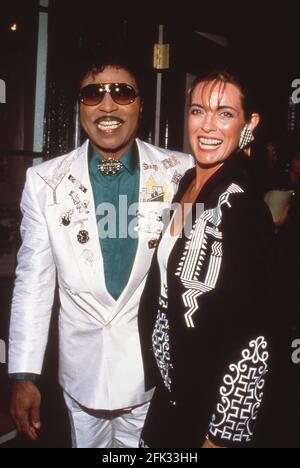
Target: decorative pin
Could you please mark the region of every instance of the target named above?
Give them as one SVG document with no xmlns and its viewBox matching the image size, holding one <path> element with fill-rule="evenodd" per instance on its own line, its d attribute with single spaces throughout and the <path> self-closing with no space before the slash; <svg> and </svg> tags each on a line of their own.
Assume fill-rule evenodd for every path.
<svg viewBox="0 0 300 468">
<path fill-rule="evenodd" d="M 107 176 L 112 176 L 117 174 L 124 166 L 122 162 L 118 160 L 116 160 L 110 157 L 104 161 L 101 161 L 98 165 L 98 169 L 101 174 Z"/>
<path fill-rule="evenodd" d="M 69 174 L 68 180 L 69 180 L 74 184 L 75 188 L 80 190 L 84 193 L 88 192 L 87 191 L 87 188 L 86 188 L 82 185 L 80 181 L 77 180 L 74 176 L 70 175 Z"/>
<path fill-rule="evenodd" d="M 173 183 L 177 185 L 179 185 L 180 182 L 183 176 L 177 171 L 176 170 L 171 181 Z"/>
<path fill-rule="evenodd" d="M 86 244 L 89 240 L 90 239 L 88 231 L 84 230 L 80 230 L 77 236 L 77 238 L 78 242 L 82 244 Z"/>
<path fill-rule="evenodd" d="M 66 226 L 66 227 L 70 225 L 72 216 L 74 214 L 74 210 L 69 210 L 69 211 L 61 215 L 60 220 L 60 225 Z"/>
<path fill-rule="evenodd" d="M 180 165 L 180 161 L 178 159 L 175 155 L 172 155 L 172 156 L 162 161 L 162 163 L 165 169 L 167 169 L 167 170 L 179 165 Z"/>
<path fill-rule="evenodd" d="M 158 245 L 158 239 L 151 239 L 148 243 L 149 250 L 150 249 L 155 249 Z"/>
<path fill-rule="evenodd" d="M 90 212 L 89 207 L 89 202 L 90 201 L 86 200 L 81 201 L 74 191 L 72 191 L 68 194 L 71 198 L 76 209 L 77 209 L 79 213 L 83 213 L 87 214 Z"/>
<path fill-rule="evenodd" d="M 161 214 L 160 216 L 157 212 L 149 212 L 144 214 L 139 211 L 137 213 L 138 225 L 136 230 L 139 232 L 142 232 L 154 235 L 160 235 L 161 232 L 163 228 L 162 218 Z"/>
<path fill-rule="evenodd" d="M 150 165 L 146 163 L 143 163 L 143 168 L 145 171 L 149 170 L 153 170 L 157 172 L 158 170 L 158 165 L 154 164 L 156 165 Z"/>
</svg>

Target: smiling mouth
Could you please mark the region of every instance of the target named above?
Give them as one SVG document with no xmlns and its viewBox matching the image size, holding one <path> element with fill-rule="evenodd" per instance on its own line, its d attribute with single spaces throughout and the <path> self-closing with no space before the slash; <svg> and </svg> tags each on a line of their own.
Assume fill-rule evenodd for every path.
<svg viewBox="0 0 300 468">
<path fill-rule="evenodd" d="M 217 139 L 212 139 L 201 137 L 199 139 L 198 137 L 199 146 L 201 149 L 206 150 L 214 150 L 220 147 L 223 142 L 223 140 Z"/>
<path fill-rule="evenodd" d="M 124 122 L 120 119 L 112 118 L 113 119 L 104 118 L 100 118 L 95 121 L 95 123 L 98 129 L 105 132 L 109 133 L 116 130 L 122 126 Z"/>
</svg>

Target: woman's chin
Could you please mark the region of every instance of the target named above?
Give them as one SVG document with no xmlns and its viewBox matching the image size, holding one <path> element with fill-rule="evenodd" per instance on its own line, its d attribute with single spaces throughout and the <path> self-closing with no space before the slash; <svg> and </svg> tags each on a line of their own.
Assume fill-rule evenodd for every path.
<svg viewBox="0 0 300 468">
<path fill-rule="evenodd" d="M 227 158 L 217 157 L 212 157 L 211 155 L 203 157 L 203 155 L 200 156 L 202 157 L 197 156 L 195 157 L 197 165 L 202 168 L 204 169 L 208 169 L 213 168 L 217 166 L 222 165 L 224 161 Z"/>
</svg>

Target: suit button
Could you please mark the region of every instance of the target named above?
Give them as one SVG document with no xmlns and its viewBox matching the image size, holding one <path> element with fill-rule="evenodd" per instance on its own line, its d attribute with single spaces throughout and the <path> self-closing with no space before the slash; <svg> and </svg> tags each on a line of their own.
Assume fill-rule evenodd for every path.
<svg viewBox="0 0 300 468">
<path fill-rule="evenodd" d="M 175 406 L 174 407 L 178 404 L 177 403 L 176 401 L 170 400 L 170 401 L 171 406 Z"/>
</svg>

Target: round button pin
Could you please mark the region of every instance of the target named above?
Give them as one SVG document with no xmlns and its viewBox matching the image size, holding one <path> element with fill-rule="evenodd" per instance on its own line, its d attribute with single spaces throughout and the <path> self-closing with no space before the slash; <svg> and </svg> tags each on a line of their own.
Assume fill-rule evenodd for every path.
<svg viewBox="0 0 300 468">
<path fill-rule="evenodd" d="M 77 239 L 79 243 L 84 244 L 88 242 L 90 238 L 89 235 L 89 234 L 86 230 L 82 230 L 78 232 Z"/>
</svg>

